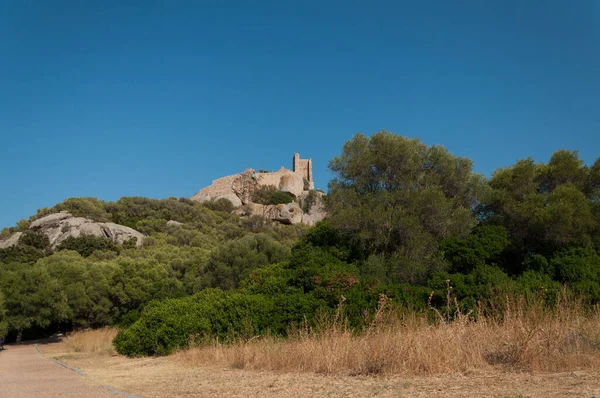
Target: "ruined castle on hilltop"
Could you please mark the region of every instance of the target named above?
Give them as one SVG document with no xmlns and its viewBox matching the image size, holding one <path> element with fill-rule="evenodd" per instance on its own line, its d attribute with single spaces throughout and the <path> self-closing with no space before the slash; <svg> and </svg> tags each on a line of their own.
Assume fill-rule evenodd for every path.
<svg viewBox="0 0 600 398">
<path fill-rule="evenodd" d="M 321 191 L 315 191 L 312 167 L 312 159 L 301 159 L 299 154 L 295 153 L 292 160 L 292 171 L 283 167 L 276 171 L 247 169 L 238 174 L 222 177 L 213 181 L 211 185 L 203 188 L 199 192 L 192 196 L 191 200 L 201 202 L 227 199 L 235 208 L 234 213 L 243 216 L 257 215 L 286 224 L 302 223 L 312 225 L 322 220 L 326 215 L 323 198 L 325 194 Z M 271 187 L 290 194 L 294 201 L 273 205 L 267 205 L 254 202 L 254 194 L 264 187 Z"/>
<path fill-rule="evenodd" d="M 314 184 L 312 170 L 312 159 L 300 159 L 300 155 L 296 152 L 293 157 L 293 161 L 292 170 L 294 173 L 298 174 L 308 181 L 309 185 L 309 189 L 314 189 Z"/>
</svg>

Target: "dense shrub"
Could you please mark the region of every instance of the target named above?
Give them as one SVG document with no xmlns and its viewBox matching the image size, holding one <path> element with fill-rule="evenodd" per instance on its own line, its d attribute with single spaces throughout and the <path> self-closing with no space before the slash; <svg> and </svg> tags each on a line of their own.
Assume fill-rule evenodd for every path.
<svg viewBox="0 0 600 398">
<path fill-rule="evenodd" d="M 19 239 L 18 245 L 23 245 L 30 246 L 43 251 L 48 249 L 50 245 L 49 238 L 45 234 L 28 231 L 25 231 Z"/>
<path fill-rule="evenodd" d="M 553 269 L 558 280 L 564 282 L 575 292 L 582 295 L 592 302 L 600 302 L 600 257 L 592 248 L 573 248 L 563 250 L 551 259 L 549 268 Z"/>
<path fill-rule="evenodd" d="M 290 255 L 290 248 L 282 244 L 265 234 L 254 234 L 247 235 L 239 239 L 227 242 L 219 246 L 213 250 L 210 256 L 203 275 L 203 280 L 201 284 L 204 287 L 219 287 L 223 289 L 237 288 L 241 280 L 247 277 L 252 270 L 268 265 L 288 260 Z"/>
<path fill-rule="evenodd" d="M 66 211 L 77 217 L 85 217 L 100 222 L 110 221 L 110 216 L 106 210 L 106 202 L 97 199 L 92 197 L 84 197 L 80 198 L 69 198 L 62 202 L 50 208 L 43 208 L 38 210 L 36 215 L 31 218 L 34 220 L 40 218 L 46 215 L 62 211 Z"/>
<path fill-rule="evenodd" d="M 234 210 L 235 207 L 230 200 L 223 198 L 221 198 L 215 201 L 207 201 L 203 203 L 204 206 L 214 211 L 219 211 L 229 213 Z"/>
<path fill-rule="evenodd" d="M 451 272 L 456 272 L 467 273 L 479 266 L 496 262 L 498 255 L 508 246 L 509 242 L 506 230 L 503 226 L 493 226 L 481 225 L 474 229 L 472 233 L 465 238 L 451 237 L 445 240 L 441 244 L 441 248 L 444 254 L 444 258 L 450 262 L 451 266 Z"/>
<path fill-rule="evenodd" d="M 99 237 L 91 235 L 84 235 L 77 237 L 69 237 L 59 244 L 56 249 L 57 251 L 66 250 L 74 250 L 84 257 L 90 256 L 95 250 L 103 251 L 110 250 L 118 253 L 120 249 L 118 245 L 108 238 Z"/>
<path fill-rule="evenodd" d="M 287 192 L 281 191 L 274 186 L 262 186 L 254 192 L 252 196 L 252 200 L 253 202 L 265 205 L 271 205 L 284 204 L 291 203 L 294 199 L 293 195 Z"/>
<path fill-rule="evenodd" d="M 22 264 L 33 263 L 44 256 L 44 252 L 34 247 L 30 246 L 20 245 L 9 247 L 4 249 L 0 249 L 0 263 L 8 264 L 9 263 L 20 263 Z"/>
<path fill-rule="evenodd" d="M 155 354 L 162 355 L 168 354 L 176 348 L 180 348 L 212 338 L 223 340 L 238 338 L 248 338 L 255 335 L 268 332 L 277 335 L 283 335 L 292 324 L 301 322 L 305 319 L 312 320 L 313 314 L 324 304 L 310 296 L 300 294 L 273 296 L 227 292 L 217 289 L 207 289 L 193 296 L 181 299 L 172 299 L 152 303 L 145 308 L 140 317 L 131 327 L 120 331 L 113 343 L 119 353 L 129 356 L 151 355 Z"/>
</svg>

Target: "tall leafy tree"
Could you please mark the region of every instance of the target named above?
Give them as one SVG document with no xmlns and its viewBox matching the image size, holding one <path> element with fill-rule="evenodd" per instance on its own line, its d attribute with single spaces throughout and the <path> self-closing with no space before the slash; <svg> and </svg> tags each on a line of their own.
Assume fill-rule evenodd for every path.
<svg viewBox="0 0 600 398">
<path fill-rule="evenodd" d="M 505 253 L 504 267 L 512 273 L 520 273 L 534 263 L 538 269 L 559 251 L 571 247 L 598 247 L 595 243 L 595 233 L 598 229 L 599 213 L 595 208 L 596 202 L 592 193 L 595 189 L 596 173 L 596 164 L 589 170 L 579 158 L 577 151 L 559 150 L 553 154 L 548 164 L 536 163 L 530 158 L 518 161 L 512 166 L 496 170 L 489 181 L 490 189 L 486 198 L 480 209 L 480 216 L 486 223 L 505 226 L 511 244 Z"/>
<path fill-rule="evenodd" d="M 65 320 L 68 316 L 68 306 L 67 297 L 57 280 L 51 277 L 44 268 L 33 265 L 12 264 L 2 268 L 2 278 L 0 278 L 0 289 L 5 297 L 5 305 L 9 330 L 17 331 L 17 343 L 21 340 L 22 332 L 30 327 L 37 326 L 44 328 L 49 326 L 52 322 Z"/>
<path fill-rule="evenodd" d="M 8 326 L 6 310 L 4 300 L 4 296 L 1 290 L 0 291 L 0 337 L 2 337 L 6 336 L 8 330 Z"/>
<path fill-rule="evenodd" d="M 331 160 L 329 167 L 336 177 L 330 182 L 328 203 L 330 212 L 330 225 L 343 233 L 361 250 L 364 258 L 372 254 L 383 254 L 393 259 L 392 272 L 402 275 L 398 270 L 409 267 L 432 269 L 442 267 L 442 262 L 437 249 L 440 241 L 446 237 L 467 235 L 477 222 L 472 212 L 483 186 L 483 177 L 472 172 L 472 162 L 468 159 L 454 156 L 441 146 L 428 146 L 416 139 L 411 139 L 381 130 L 370 138 L 363 134 L 357 134 L 345 144 L 341 155 Z"/>
</svg>

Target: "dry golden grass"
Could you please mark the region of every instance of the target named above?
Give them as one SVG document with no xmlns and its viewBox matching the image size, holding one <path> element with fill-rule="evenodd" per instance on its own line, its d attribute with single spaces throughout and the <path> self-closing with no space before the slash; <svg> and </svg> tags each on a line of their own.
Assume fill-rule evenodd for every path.
<svg viewBox="0 0 600 398">
<path fill-rule="evenodd" d="M 75 331 L 68 334 L 65 340 L 66 349 L 67 347 L 68 351 L 104 355 L 116 355 L 116 352 L 112 344 L 112 342 L 118 331 L 117 329 L 109 328 L 103 328 L 103 329 L 79 331 Z"/>
<path fill-rule="evenodd" d="M 119 390 L 145 397 L 209 396 L 214 397 L 367 397 L 428 396 L 451 397 L 505 397 L 509 396 L 578 397 L 600 396 L 600 308 L 586 309 L 575 301 L 563 299 L 549 310 L 538 303 L 529 304 L 520 299 L 471 316 L 458 313 L 455 304 L 446 308 L 443 314 L 432 310 L 428 313 L 395 312 L 387 308 L 388 300 L 383 295 L 379 310 L 366 330 L 357 336 L 348 329 L 339 315 L 312 328 L 297 329 L 288 340 L 265 336 L 227 345 L 213 343 L 158 358 L 131 358 L 101 354 L 112 352 L 111 340 L 117 331 L 109 329 L 74 333 L 61 342 L 48 344 L 42 348 L 58 359 L 84 371 L 92 378 Z M 446 322 L 449 312 L 453 312 L 454 322 Z"/>
<path fill-rule="evenodd" d="M 454 321 L 448 323 L 439 311 L 437 322 L 431 322 L 431 313 L 393 313 L 385 309 L 386 299 L 384 295 L 380 307 L 369 329 L 358 335 L 349 330 L 338 318 L 316 331 L 308 327 L 297 331 L 289 338 L 256 337 L 248 341 L 229 344 L 212 344 L 181 351 L 172 355 L 173 360 L 189 365 L 219 365 L 242 369 L 350 375 L 424 375 L 505 369 L 513 371 L 568 371 L 578 369 L 600 369 L 600 307 L 584 310 L 577 301 L 561 298 L 550 310 L 539 303 L 527 304 L 524 300 L 506 301 L 501 310 L 496 310 L 487 315 L 481 310 L 475 317 L 454 312 Z"/>
</svg>

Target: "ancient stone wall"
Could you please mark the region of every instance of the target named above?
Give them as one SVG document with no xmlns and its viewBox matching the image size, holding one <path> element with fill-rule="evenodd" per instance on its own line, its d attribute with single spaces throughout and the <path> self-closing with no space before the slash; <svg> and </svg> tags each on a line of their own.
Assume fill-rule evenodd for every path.
<svg viewBox="0 0 600 398">
<path fill-rule="evenodd" d="M 300 155 L 297 153 L 295 153 L 293 159 L 293 171 L 301 176 L 306 179 L 309 183 L 309 188 L 314 190 L 314 184 L 312 172 L 312 159 L 300 159 Z"/>
</svg>

